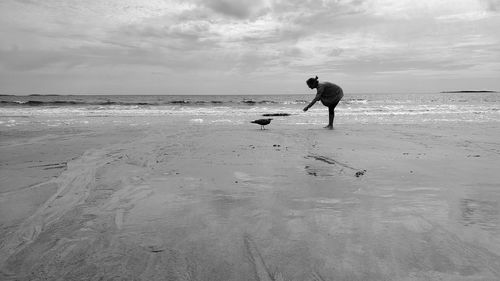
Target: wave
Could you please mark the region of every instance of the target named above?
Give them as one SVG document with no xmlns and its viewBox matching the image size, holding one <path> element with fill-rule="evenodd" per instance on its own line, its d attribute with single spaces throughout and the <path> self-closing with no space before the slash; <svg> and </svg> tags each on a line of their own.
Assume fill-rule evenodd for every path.
<svg viewBox="0 0 500 281">
<path fill-rule="evenodd" d="M 266 114 L 262 114 L 262 116 L 267 116 L 265 117 L 274 116 L 289 116 L 292 114 L 288 113 L 268 113 Z"/>
<path fill-rule="evenodd" d="M 349 98 L 351 99 L 346 99 L 344 102 L 344 103 L 349 104 L 365 104 L 369 101 L 368 100 L 359 98 Z"/>
<path fill-rule="evenodd" d="M 14 101 L 4 100 L 0 101 L 0 105 L 5 106 L 21 106 L 25 107 L 30 106 L 34 107 L 37 106 L 111 106 L 151 106 L 174 105 L 178 106 L 197 105 L 233 105 L 237 104 L 248 105 L 262 105 L 285 104 L 283 105 L 304 103 L 307 101 L 283 101 L 261 100 L 222 101 L 220 100 L 186 100 L 178 99 L 180 100 L 156 101 L 145 101 L 147 102 L 139 101 L 115 101 L 109 100 L 105 101 L 99 100 L 90 101 L 72 100 L 52 100 L 48 101 L 34 100 L 12 100 Z"/>
<path fill-rule="evenodd" d="M 51 101 L 28 100 L 26 101 L 0 101 L 1 104 L 11 106 L 63 106 L 68 105 L 66 106 L 79 105 L 111 105 L 120 104 L 122 103 L 108 101 L 106 102 L 92 102 L 70 101 L 63 101 L 59 100 Z M 140 103 L 135 104 L 140 106 Z"/>
<path fill-rule="evenodd" d="M 178 105 L 201 104 L 224 104 L 220 101 L 196 101 L 178 100 L 162 102 L 129 102 L 107 101 L 62 101 L 60 100 L 50 101 L 28 100 L 26 101 L 0 101 L 0 104 L 8 106 L 72 106 L 76 105 L 103 106 L 111 106 L 115 105 L 120 106 L 147 106 L 172 105 Z"/>
</svg>

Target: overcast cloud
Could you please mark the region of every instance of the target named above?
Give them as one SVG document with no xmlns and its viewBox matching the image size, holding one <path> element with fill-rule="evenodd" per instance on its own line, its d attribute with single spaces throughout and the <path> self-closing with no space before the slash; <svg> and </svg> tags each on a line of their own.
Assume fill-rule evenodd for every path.
<svg viewBox="0 0 500 281">
<path fill-rule="evenodd" d="M 73 0 L 1 0 L 0 5 L 0 92 L 4 94 L 56 93 L 61 94 L 93 93 L 116 94 L 284 94 L 310 92 L 304 81 L 311 76 L 318 75 L 320 79 L 338 83 L 348 92 L 416 92 L 469 89 L 500 90 L 500 1 L 496 0 L 316 0 L 250 0 L 148 0 L 77 1 Z"/>
</svg>

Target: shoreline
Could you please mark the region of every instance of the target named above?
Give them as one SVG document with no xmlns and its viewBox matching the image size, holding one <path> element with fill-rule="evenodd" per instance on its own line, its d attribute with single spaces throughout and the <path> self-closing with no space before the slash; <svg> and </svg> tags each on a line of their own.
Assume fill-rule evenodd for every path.
<svg viewBox="0 0 500 281">
<path fill-rule="evenodd" d="M 498 91 L 484 90 L 462 90 L 458 91 L 442 91 L 439 93 L 499 93 Z"/>
</svg>

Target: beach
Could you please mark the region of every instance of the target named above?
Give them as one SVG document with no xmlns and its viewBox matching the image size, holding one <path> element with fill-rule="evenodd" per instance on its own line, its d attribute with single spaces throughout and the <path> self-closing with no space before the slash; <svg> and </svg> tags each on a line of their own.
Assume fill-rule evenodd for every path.
<svg viewBox="0 0 500 281">
<path fill-rule="evenodd" d="M 309 113 L 301 113 L 304 102 L 257 105 L 231 105 L 222 109 L 213 105 L 168 105 L 169 115 L 155 114 L 166 111 L 164 107 L 137 114 L 130 110 L 116 116 L 111 106 L 78 116 L 74 107 L 36 109 L 35 119 L 26 112 L 33 112 L 32 107 L 9 107 L 3 109 L 0 148 L 0 280 L 496 280 L 500 279 L 500 123 L 496 96 L 487 109 L 470 108 L 482 102 L 455 101 L 436 117 L 412 104 L 401 103 L 407 110 L 404 114 L 382 111 L 376 101 L 354 100 L 340 104 L 333 130 L 326 130 L 319 124 L 326 121 L 327 109 L 318 104 Z M 267 112 L 290 112 L 291 116 L 275 116 L 265 130 L 249 122 Z"/>
</svg>

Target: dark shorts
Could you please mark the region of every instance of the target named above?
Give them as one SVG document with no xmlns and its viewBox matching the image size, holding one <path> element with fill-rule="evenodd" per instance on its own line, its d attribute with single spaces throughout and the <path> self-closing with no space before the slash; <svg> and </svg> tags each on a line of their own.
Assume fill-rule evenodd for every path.
<svg viewBox="0 0 500 281">
<path fill-rule="evenodd" d="M 336 106 L 343 97 L 343 91 L 340 89 L 341 90 L 334 95 L 327 97 L 321 99 L 322 104 L 328 107 L 332 106 Z"/>
</svg>

